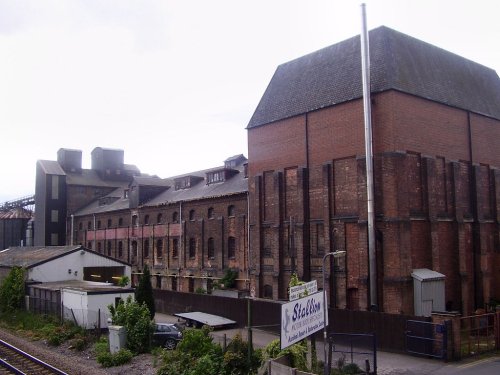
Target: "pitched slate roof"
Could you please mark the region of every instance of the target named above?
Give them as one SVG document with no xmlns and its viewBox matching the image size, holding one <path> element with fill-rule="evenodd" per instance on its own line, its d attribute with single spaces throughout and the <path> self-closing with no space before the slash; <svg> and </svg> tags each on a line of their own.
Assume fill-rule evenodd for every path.
<svg viewBox="0 0 500 375">
<path fill-rule="evenodd" d="M 370 31 L 369 35 L 371 66 L 371 89 L 373 93 L 381 92 L 393 89 L 495 118 L 500 119 L 500 79 L 494 70 L 389 28 L 383 26 Z M 281 65 L 277 69 L 251 119 L 247 128 L 255 127 L 362 97 L 360 37 L 356 36 Z"/>
</svg>

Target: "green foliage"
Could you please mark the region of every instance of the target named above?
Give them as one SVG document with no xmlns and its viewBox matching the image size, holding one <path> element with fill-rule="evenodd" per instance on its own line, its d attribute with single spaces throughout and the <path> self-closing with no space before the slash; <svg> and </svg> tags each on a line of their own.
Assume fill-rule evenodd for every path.
<svg viewBox="0 0 500 375">
<path fill-rule="evenodd" d="M 25 271 L 24 268 L 15 266 L 11 270 L 0 286 L 0 309 L 4 312 L 11 312 L 15 310 L 20 309 L 24 304 L 25 287 L 24 280 L 24 275 Z"/>
<path fill-rule="evenodd" d="M 69 321 L 65 321 L 62 325 L 56 325 L 52 323 L 46 325 L 40 330 L 43 336 L 47 341 L 48 344 L 52 346 L 59 346 L 64 342 L 72 339 L 77 336 L 82 336 L 86 333 L 83 328 L 80 327 Z"/>
<path fill-rule="evenodd" d="M 129 284 L 130 280 L 131 279 L 127 276 L 121 276 L 118 280 L 117 284 L 121 287 L 125 287 Z"/>
<path fill-rule="evenodd" d="M 121 349 L 117 352 L 112 354 L 109 350 L 109 344 L 107 339 L 103 337 L 100 341 L 96 342 L 94 346 L 94 351 L 96 354 L 96 359 L 98 363 L 107 368 L 107 367 L 118 366 L 130 362 L 133 357 L 133 353 L 127 349 Z"/>
<path fill-rule="evenodd" d="M 303 340 L 282 350 L 280 348 L 280 340 L 276 339 L 267 345 L 264 350 L 264 355 L 265 359 L 274 359 L 280 357 L 284 355 L 288 355 L 290 359 L 291 366 L 298 369 L 302 371 L 309 371 L 307 364 L 307 341 Z"/>
<path fill-rule="evenodd" d="M 220 345 L 213 343 L 213 339 L 210 335 L 211 327 L 205 326 L 201 329 L 188 329 L 184 331 L 182 340 L 181 340 L 174 351 L 165 351 L 162 360 L 162 364 L 157 373 L 159 375 L 219 375 L 224 374 L 223 365 L 223 354 Z"/>
<path fill-rule="evenodd" d="M 144 265 L 143 272 L 140 278 L 138 286 L 136 292 L 136 299 L 139 304 L 145 303 L 149 310 L 150 316 L 152 320 L 155 315 L 155 305 L 152 286 L 151 281 L 151 277 L 149 269 L 147 265 Z"/>
<path fill-rule="evenodd" d="M 228 267 L 225 272 L 223 277 L 217 282 L 214 283 L 214 288 L 228 288 L 226 289 L 234 288 L 236 284 L 236 279 L 238 275 L 238 272 L 230 269 Z"/>
<path fill-rule="evenodd" d="M 200 287 L 198 287 L 195 291 L 196 294 L 207 294 L 207 292 L 204 288 Z"/>
<path fill-rule="evenodd" d="M 224 360 L 224 364 L 225 374 L 230 375 L 251 374 L 256 373 L 262 362 L 262 355 L 260 350 L 252 351 L 252 355 L 250 359 L 250 364 L 248 361 L 248 342 L 242 340 L 241 335 L 237 334 L 231 341 L 228 346 L 223 358 Z"/>
<path fill-rule="evenodd" d="M 127 348 L 135 353 L 140 353 L 149 352 L 150 348 L 150 338 L 154 330 L 154 326 L 151 321 L 149 309 L 145 303 L 140 304 L 129 296 L 125 302 L 121 301 L 116 308 L 112 305 L 108 306 L 112 318 L 113 324 L 124 326 L 127 332 Z"/>
</svg>

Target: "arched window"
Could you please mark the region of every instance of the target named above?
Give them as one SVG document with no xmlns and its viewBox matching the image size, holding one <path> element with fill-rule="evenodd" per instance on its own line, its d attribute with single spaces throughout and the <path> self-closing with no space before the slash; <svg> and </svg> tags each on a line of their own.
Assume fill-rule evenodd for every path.
<svg viewBox="0 0 500 375">
<path fill-rule="evenodd" d="M 193 275 L 189 275 L 188 290 L 190 293 L 194 293 L 194 285 L 195 281 Z"/>
<path fill-rule="evenodd" d="M 215 208 L 211 207 L 207 209 L 209 210 L 208 211 L 207 214 L 209 219 L 213 219 L 215 216 L 214 209 Z"/>
<path fill-rule="evenodd" d="M 102 251 L 102 246 L 101 242 L 98 242 L 97 245 L 97 250 L 100 254 Z"/>
<path fill-rule="evenodd" d="M 173 278 L 172 276 L 172 289 L 173 291 L 177 291 L 178 287 L 177 278 L 175 275 Z"/>
<path fill-rule="evenodd" d="M 87 229 L 90 230 L 91 230 L 92 226 L 91 221 L 88 221 L 87 225 Z"/>
<path fill-rule="evenodd" d="M 88 249 L 92 249 L 92 242 L 90 241 L 88 241 L 87 247 Z"/>
<path fill-rule="evenodd" d="M 177 239 L 173 239 L 172 246 L 172 256 L 173 258 L 177 258 L 178 257 L 179 249 L 179 240 Z"/>
<path fill-rule="evenodd" d="M 172 215 L 172 221 L 173 223 L 177 223 L 178 221 L 178 212 L 174 212 Z"/>
<path fill-rule="evenodd" d="M 189 211 L 189 219 L 190 221 L 194 221 L 195 217 L 195 210 L 193 209 Z"/>
<path fill-rule="evenodd" d="M 118 221 L 118 226 L 121 227 L 123 226 L 123 218 L 120 217 Z"/>
<path fill-rule="evenodd" d="M 189 258 L 194 259 L 196 255 L 196 239 L 194 238 L 190 238 L 189 241 Z"/>
<path fill-rule="evenodd" d="M 112 226 L 112 219 L 108 219 L 107 222 L 107 228 L 111 228 Z"/>
<path fill-rule="evenodd" d="M 132 241 L 132 255 L 133 257 L 137 257 L 138 255 L 138 250 L 137 241 Z"/>
<path fill-rule="evenodd" d="M 273 293 L 273 289 L 271 285 L 264 285 L 263 290 L 263 297 L 266 298 L 272 298 Z"/>
<path fill-rule="evenodd" d="M 99 219 L 97 222 L 97 229 L 101 229 L 101 222 Z"/>
<path fill-rule="evenodd" d="M 235 207 L 234 205 L 230 205 L 229 207 L 228 205 L 228 216 L 230 217 L 234 217 L 235 215 Z"/>
<path fill-rule="evenodd" d="M 162 212 L 161 214 L 160 212 L 157 216 L 157 224 L 162 224 L 163 218 Z"/>
<path fill-rule="evenodd" d="M 234 259 L 236 254 L 236 241 L 235 237 L 230 236 L 228 239 L 228 258 L 230 259 Z"/>
<path fill-rule="evenodd" d="M 144 247 L 143 252 L 145 258 L 149 257 L 149 240 L 145 240 L 144 243 Z"/>
<path fill-rule="evenodd" d="M 162 239 L 158 239 L 157 242 L 156 250 L 156 254 L 157 258 L 161 258 L 162 257 L 163 247 L 163 241 Z"/>
<path fill-rule="evenodd" d="M 215 257 L 215 247 L 214 240 L 211 236 L 208 240 L 207 245 L 207 255 L 209 259 L 214 259 Z"/>
<path fill-rule="evenodd" d="M 112 244 L 112 242 L 111 241 L 107 241 L 107 255 L 110 256 L 111 256 Z"/>
<path fill-rule="evenodd" d="M 149 225 L 149 215 L 145 215 L 144 219 L 144 223 L 145 225 Z"/>
<path fill-rule="evenodd" d="M 137 225 L 138 227 L 138 219 L 137 215 L 133 215 L 132 218 L 132 226 L 136 227 Z"/>
<path fill-rule="evenodd" d="M 161 275 L 156 275 L 156 287 L 157 289 L 161 289 Z"/>
</svg>

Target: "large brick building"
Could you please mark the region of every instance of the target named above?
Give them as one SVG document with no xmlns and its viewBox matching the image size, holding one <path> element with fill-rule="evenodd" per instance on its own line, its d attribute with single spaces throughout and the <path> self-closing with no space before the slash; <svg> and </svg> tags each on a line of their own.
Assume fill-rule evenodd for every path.
<svg viewBox="0 0 500 375">
<path fill-rule="evenodd" d="M 260 294 L 275 298 L 286 298 L 290 275 L 295 270 L 302 279 L 322 279 L 322 258 L 325 253 L 341 249 L 346 251 L 345 258 L 338 260 L 328 288 L 332 304 L 341 308 L 370 309 L 369 288 L 376 287 L 379 310 L 392 313 L 413 313 L 413 295 L 412 270 L 426 268 L 445 274 L 446 308 L 466 313 L 492 299 L 500 299 L 500 256 L 499 233 L 500 205 L 500 80 L 495 71 L 423 42 L 385 27 L 370 31 L 371 76 L 374 171 L 377 285 L 369 286 L 367 230 L 366 173 L 361 72 L 360 37 L 355 37 L 279 66 L 248 125 L 250 220 L 251 279 Z"/>
<path fill-rule="evenodd" d="M 347 40 L 279 66 L 248 125 L 248 161 L 241 155 L 227 159 L 223 166 L 165 179 L 142 175 L 136 167 L 123 164 L 123 151 L 97 148 L 92 152 L 92 169 L 81 169 L 81 151 L 60 149 L 57 161 L 38 161 L 37 173 L 35 245 L 78 244 L 131 263 L 134 282 L 144 265 L 151 267 L 154 287 L 190 292 L 207 289 L 229 269 L 238 272 L 238 287 L 265 298 L 286 299 L 290 276 L 294 271 L 304 280 L 316 279 L 322 288 L 322 256 L 334 250 L 346 250 L 345 257 L 336 260 L 327 286 L 330 304 L 339 308 L 370 309 L 370 288 L 376 288 L 378 309 L 389 313 L 414 313 L 412 270 L 429 269 L 445 275 L 446 309 L 468 313 L 492 299 L 500 300 L 500 170 L 500 152 L 496 142 L 500 136 L 500 79 L 493 70 L 383 26 L 370 32 L 371 59 L 377 285 L 369 285 L 367 236 L 366 172 L 359 36 Z"/>
<path fill-rule="evenodd" d="M 97 147 L 92 152 L 92 165 L 90 169 L 81 168 L 82 152 L 78 150 L 59 149 L 57 161 L 39 160 L 37 166 L 35 245 L 81 244 L 87 248 L 132 264 L 132 281 L 134 285 L 145 264 L 149 267 L 153 276 L 153 287 L 190 292 L 200 288 L 210 291 L 213 281 L 220 279 L 228 269 L 238 273 L 237 286 L 241 289 L 248 288 L 248 227 L 247 212 L 248 186 L 246 172 L 247 160 L 242 154 L 228 158 L 222 166 L 165 179 L 141 174 L 138 168 L 123 163 L 124 151 Z"/>
</svg>

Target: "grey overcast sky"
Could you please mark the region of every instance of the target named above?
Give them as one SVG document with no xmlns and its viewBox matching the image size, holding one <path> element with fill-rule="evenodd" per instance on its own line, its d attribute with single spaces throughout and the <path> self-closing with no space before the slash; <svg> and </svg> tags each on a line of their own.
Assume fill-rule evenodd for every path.
<svg viewBox="0 0 500 375">
<path fill-rule="evenodd" d="M 277 66 L 285 62 L 359 34 L 361 27 L 361 1 L 343 0 L 209 0 L 59 0 L 0 0 L 0 158 L 1 168 L 0 203 L 34 193 L 35 167 L 37 159 L 55 160 L 58 148 L 73 148 L 83 150 L 83 167 L 90 168 L 90 151 L 97 146 L 124 149 L 126 163 L 137 165 L 142 172 L 166 177 L 221 165 L 226 158 L 238 154 L 248 155 L 246 126 Z M 385 25 L 492 68 L 500 73 L 500 2 L 496 0 L 366 0 L 368 29 Z"/>
</svg>

